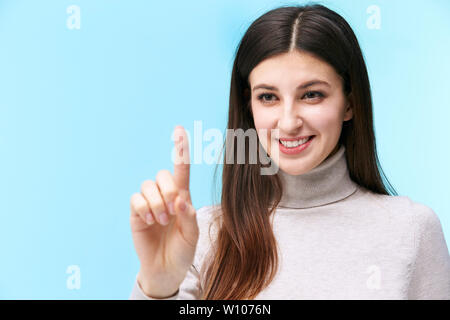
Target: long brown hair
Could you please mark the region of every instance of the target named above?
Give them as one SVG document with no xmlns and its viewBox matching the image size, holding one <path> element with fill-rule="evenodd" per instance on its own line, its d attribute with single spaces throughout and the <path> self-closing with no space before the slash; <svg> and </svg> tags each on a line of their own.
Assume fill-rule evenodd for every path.
<svg viewBox="0 0 450 320">
<path fill-rule="evenodd" d="M 321 5 L 314 4 L 303 6 L 285 6 L 274 9 L 264 14 L 252 23 L 242 38 L 235 56 L 231 78 L 229 109 L 227 129 L 241 129 L 246 130 L 255 128 L 251 112 L 248 77 L 253 68 L 267 58 L 294 50 L 301 50 L 312 54 L 331 65 L 342 78 L 344 82 L 344 92 L 349 98 L 353 111 L 353 119 L 344 122 L 339 141 L 346 149 L 346 159 L 351 180 L 377 194 L 389 195 L 383 182 L 382 174 L 393 195 L 397 194 L 383 173 L 377 156 L 373 122 L 371 90 L 366 67 L 362 53 L 354 32 L 344 18 L 335 12 Z M 278 253 L 276 240 L 273 233 L 270 217 L 281 199 L 283 191 L 281 181 L 277 175 L 260 175 L 262 165 L 258 157 L 258 163 L 227 164 L 225 151 L 223 164 L 220 224 L 210 261 L 203 268 L 205 283 L 201 299 L 252 299 L 272 281 L 278 269 Z M 249 151 L 246 143 L 246 157 Z M 237 142 L 234 135 L 231 139 Z"/>
</svg>

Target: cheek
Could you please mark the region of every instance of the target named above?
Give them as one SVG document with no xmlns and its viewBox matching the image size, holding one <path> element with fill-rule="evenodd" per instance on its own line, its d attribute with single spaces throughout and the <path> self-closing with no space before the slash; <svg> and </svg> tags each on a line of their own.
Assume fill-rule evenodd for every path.
<svg viewBox="0 0 450 320">
<path fill-rule="evenodd" d="M 335 105 L 337 104 L 331 104 L 329 105 L 325 105 L 318 109 L 316 113 L 312 114 L 310 118 L 309 118 L 311 126 L 315 129 L 321 134 L 332 135 L 339 134 L 341 129 L 343 119 L 340 108 Z"/>
<path fill-rule="evenodd" d="M 272 147 L 270 142 L 272 139 L 271 137 L 272 133 L 272 129 L 276 129 L 276 120 L 271 111 L 267 109 L 259 108 L 252 108 L 253 118 L 259 141 L 268 154 L 270 155 Z"/>
<path fill-rule="evenodd" d="M 311 119 L 311 125 L 322 134 L 329 134 L 337 130 L 340 126 L 340 122 L 338 114 L 334 114 L 329 112 L 324 112 L 319 115 L 319 114 L 312 118 Z"/>
<path fill-rule="evenodd" d="M 276 126 L 276 120 L 271 111 L 267 109 L 259 108 L 254 108 L 253 110 L 252 108 L 254 122 L 256 130 L 263 129 L 268 129 L 275 128 Z"/>
</svg>

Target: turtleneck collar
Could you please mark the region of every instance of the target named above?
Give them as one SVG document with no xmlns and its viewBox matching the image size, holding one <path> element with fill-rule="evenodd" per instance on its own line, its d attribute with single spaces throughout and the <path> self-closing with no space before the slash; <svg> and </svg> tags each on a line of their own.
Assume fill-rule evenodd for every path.
<svg viewBox="0 0 450 320">
<path fill-rule="evenodd" d="M 308 172 L 300 175 L 291 175 L 283 171 L 280 167 L 278 172 L 283 184 L 283 195 L 278 207 L 285 208 L 307 208 L 325 205 L 345 198 L 354 193 L 357 189 L 357 184 L 350 179 L 345 153 L 345 146 L 341 145 L 336 153 Z"/>
</svg>

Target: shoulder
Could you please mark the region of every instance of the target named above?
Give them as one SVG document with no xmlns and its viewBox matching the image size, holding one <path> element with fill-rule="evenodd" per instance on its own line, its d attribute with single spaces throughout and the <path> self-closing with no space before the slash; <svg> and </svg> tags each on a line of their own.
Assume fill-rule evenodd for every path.
<svg viewBox="0 0 450 320">
<path fill-rule="evenodd" d="M 411 216 L 411 217 L 416 215 L 421 217 L 430 216 L 434 214 L 433 210 L 429 207 L 419 202 L 413 200 L 407 196 L 403 196 L 385 195 L 376 193 L 361 186 L 359 186 L 359 192 L 362 196 L 359 197 L 360 201 L 364 202 L 367 206 L 375 206 L 385 211 L 390 212 L 394 212 L 397 214 L 405 214 Z"/>
<path fill-rule="evenodd" d="M 363 189 L 362 191 L 367 199 L 375 206 L 381 210 L 392 219 L 399 219 L 408 220 L 410 223 L 416 236 L 419 235 L 427 230 L 439 231 L 442 227 L 438 216 L 432 208 L 420 202 L 413 200 L 407 196 L 380 195 L 367 190 L 368 189 Z"/>
<path fill-rule="evenodd" d="M 410 203 L 411 212 L 413 225 L 414 227 L 415 243 L 416 247 L 423 243 L 432 242 L 436 243 L 445 244 L 445 241 L 442 227 L 441 222 L 436 212 L 430 207 L 418 202 L 412 200 L 408 198 Z"/>
<path fill-rule="evenodd" d="M 364 192 L 364 200 L 368 208 L 375 208 L 375 210 L 364 210 L 368 215 L 383 226 L 384 230 L 388 230 L 387 237 L 380 237 L 381 241 L 386 241 L 386 247 L 395 248 L 396 262 L 398 257 L 406 257 L 409 283 L 408 294 L 409 299 L 448 299 L 450 291 L 450 258 L 442 226 L 438 216 L 432 208 L 407 196 L 399 196 L 381 195 L 370 192 Z"/>
<path fill-rule="evenodd" d="M 435 223 L 439 221 L 438 217 L 432 208 L 420 202 L 412 200 L 409 196 L 401 196 L 383 195 L 371 193 L 372 198 L 381 206 L 390 211 L 401 212 L 408 215 L 415 220 L 417 224 L 425 224 L 430 222 Z"/>
</svg>

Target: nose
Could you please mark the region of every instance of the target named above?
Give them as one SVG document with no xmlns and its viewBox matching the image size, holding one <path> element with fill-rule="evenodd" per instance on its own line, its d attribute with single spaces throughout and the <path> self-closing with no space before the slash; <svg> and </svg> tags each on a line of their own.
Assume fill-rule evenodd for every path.
<svg viewBox="0 0 450 320">
<path fill-rule="evenodd" d="M 303 124 L 303 120 L 301 116 L 295 106 L 291 104 L 287 104 L 281 108 L 281 112 L 280 117 L 278 123 L 278 128 L 281 130 L 279 131 L 289 135 L 296 132 L 300 129 Z"/>
</svg>

